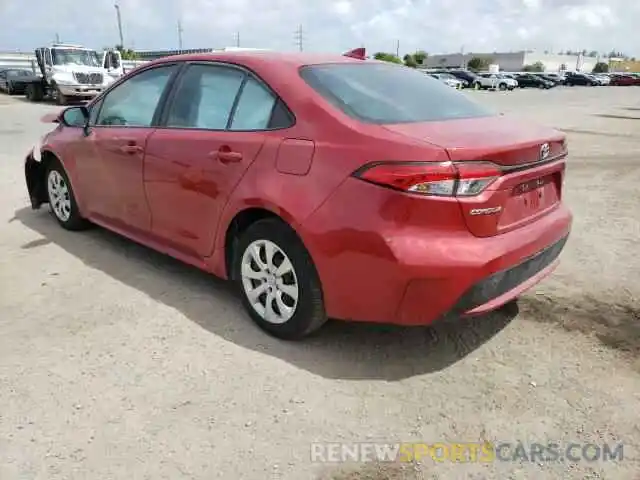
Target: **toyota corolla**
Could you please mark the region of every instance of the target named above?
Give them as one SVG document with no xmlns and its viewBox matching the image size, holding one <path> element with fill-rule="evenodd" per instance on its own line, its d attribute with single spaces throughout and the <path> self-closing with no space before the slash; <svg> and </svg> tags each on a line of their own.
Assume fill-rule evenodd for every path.
<svg viewBox="0 0 640 480">
<path fill-rule="evenodd" d="M 362 51 L 341 55 L 288 54 L 253 51 L 174 56 L 147 63 L 116 82 L 88 105 L 65 108 L 55 120 L 57 126 L 26 156 L 26 181 L 33 209 L 48 203 L 55 219 L 64 229 L 77 230 L 96 224 L 235 283 L 248 313 L 260 327 L 279 338 L 296 339 L 315 331 L 329 318 L 423 326 L 450 314 L 463 317 L 491 311 L 518 297 L 554 270 L 570 231 L 572 216 L 562 201 L 567 146 L 563 133 L 493 113 L 441 82 L 412 68 L 365 59 Z"/>
</svg>

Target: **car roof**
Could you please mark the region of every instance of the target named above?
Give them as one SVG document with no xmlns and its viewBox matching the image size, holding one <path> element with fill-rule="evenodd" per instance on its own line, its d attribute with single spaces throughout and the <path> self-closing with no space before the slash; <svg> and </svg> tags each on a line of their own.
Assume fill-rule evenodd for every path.
<svg viewBox="0 0 640 480">
<path fill-rule="evenodd" d="M 300 52 L 291 53 L 287 52 L 265 51 L 223 51 L 215 52 L 175 55 L 161 58 L 148 63 L 147 65 L 167 63 L 178 61 L 182 62 L 213 61 L 223 62 L 249 66 L 250 67 L 254 66 L 281 65 L 295 68 L 308 65 L 334 63 L 360 63 L 364 60 L 349 57 L 338 54 L 324 54 Z"/>
</svg>

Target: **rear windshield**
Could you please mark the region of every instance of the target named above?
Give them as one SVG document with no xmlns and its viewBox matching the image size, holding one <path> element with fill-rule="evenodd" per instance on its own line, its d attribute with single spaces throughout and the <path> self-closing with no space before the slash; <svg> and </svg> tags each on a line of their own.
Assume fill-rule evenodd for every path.
<svg viewBox="0 0 640 480">
<path fill-rule="evenodd" d="M 436 121 L 493 116 L 494 113 L 480 106 L 453 88 L 418 70 L 397 65 L 365 61 L 360 63 L 311 65 L 302 68 L 300 74 L 307 83 L 331 103 L 348 115 L 366 123 L 386 124 Z"/>
</svg>

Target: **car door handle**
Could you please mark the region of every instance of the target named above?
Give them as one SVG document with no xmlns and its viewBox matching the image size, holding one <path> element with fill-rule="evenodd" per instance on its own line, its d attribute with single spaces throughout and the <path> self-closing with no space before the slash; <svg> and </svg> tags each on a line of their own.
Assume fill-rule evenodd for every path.
<svg viewBox="0 0 640 480">
<path fill-rule="evenodd" d="M 122 153 L 129 154 L 133 155 L 134 154 L 142 153 L 143 149 L 139 146 L 137 145 L 123 145 L 119 147 L 119 149 Z"/>
<path fill-rule="evenodd" d="M 236 163 L 241 162 L 243 158 L 242 153 L 225 149 L 221 149 L 210 153 L 210 156 L 218 160 L 224 164 L 232 163 Z"/>
</svg>

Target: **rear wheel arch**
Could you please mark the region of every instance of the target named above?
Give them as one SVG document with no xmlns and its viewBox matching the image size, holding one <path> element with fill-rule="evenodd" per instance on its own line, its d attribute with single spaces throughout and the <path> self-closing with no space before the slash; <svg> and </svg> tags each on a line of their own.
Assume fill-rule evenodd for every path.
<svg viewBox="0 0 640 480">
<path fill-rule="evenodd" d="M 254 207 L 241 212 L 235 217 L 226 233 L 228 243 L 226 252 L 228 267 L 228 277 L 237 287 L 241 294 L 244 307 L 255 323 L 261 328 L 276 337 L 288 340 L 297 340 L 317 330 L 327 321 L 322 284 L 315 264 L 307 247 L 294 227 L 280 216 L 268 210 Z"/>
<path fill-rule="evenodd" d="M 238 241 L 241 235 L 252 225 L 260 220 L 269 219 L 274 219 L 279 221 L 292 230 L 304 245 L 304 241 L 301 238 L 295 227 L 281 215 L 266 207 L 251 207 L 240 211 L 236 214 L 226 228 L 224 240 L 225 268 L 227 274 L 227 278 L 233 280 L 233 272 L 232 265 Z"/>
</svg>

